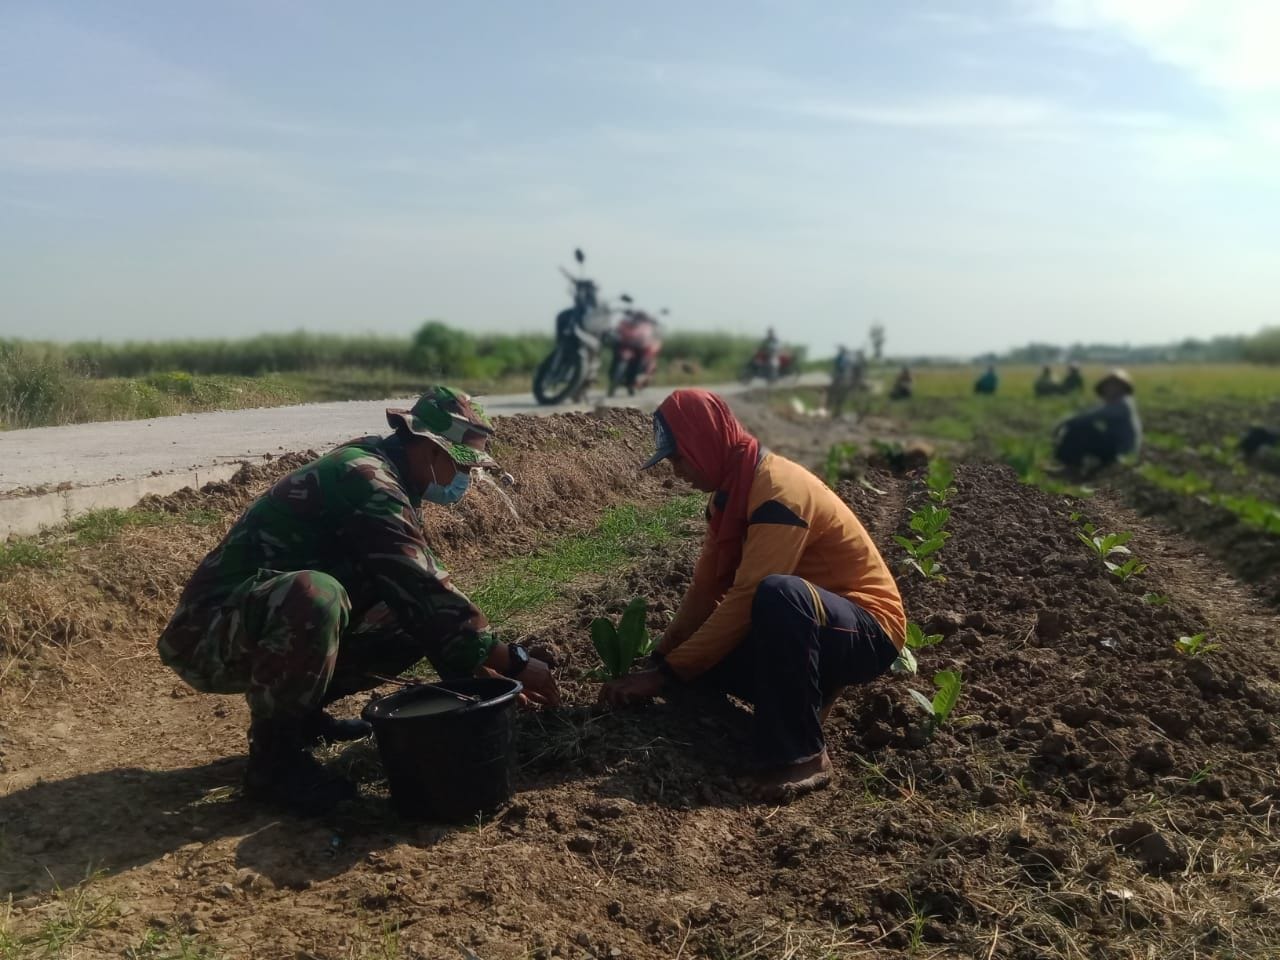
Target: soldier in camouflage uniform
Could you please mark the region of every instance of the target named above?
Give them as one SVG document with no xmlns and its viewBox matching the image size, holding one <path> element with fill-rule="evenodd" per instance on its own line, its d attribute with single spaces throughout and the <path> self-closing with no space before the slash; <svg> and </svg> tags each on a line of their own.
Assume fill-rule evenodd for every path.
<svg viewBox="0 0 1280 960">
<path fill-rule="evenodd" d="M 486 669 L 521 678 L 530 701 L 557 703 L 556 685 L 547 667 L 517 646 L 497 643 L 484 616 L 455 586 L 426 544 L 417 512 L 423 499 L 442 504 L 457 502 L 466 491 L 472 470 L 498 468 L 487 449 L 494 427 L 465 393 L 434 386 L 409 410 L 387 410 L 394 435 L 354 440 L 284 477 L 252 505 L 196 570 L 157 646 L 163 661 L 202 692 L 246 695 L 252 716 L 246 794 L 303 813 L 319 813 L 356 794 L 354 785 L 325 771 L 307 750 L 317 742 L 357 739 L 370 733 L 364 721 L 333 719 L 322 708 L 340 698 L 377 685 L 371 673 L 396 674 L 426 657 L 444 677 L 465 676 Z"/>
</svg>

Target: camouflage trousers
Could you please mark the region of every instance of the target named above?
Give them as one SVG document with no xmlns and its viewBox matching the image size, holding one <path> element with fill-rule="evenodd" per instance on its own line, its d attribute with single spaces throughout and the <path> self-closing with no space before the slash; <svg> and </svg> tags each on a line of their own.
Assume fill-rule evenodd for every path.
<svg viewBox="0 0 1280 960">
<path fill-rule="evenodd" d="M 338 580 L 320 571 L 263 571 L 237 588 L 225 601 L 202 610 L 199 604 L 181 607 L 157 645 L 162 660 L 195 689 L 210 693 L 245 695 L 253 717 L 299 716 L 348 695 L 378 685 L 368 673 L 397 674 L 409 668 L 425 655 L 425 647 L 402 630 L 386 604 L 376 604 L 352 623 L 349 595 Z"/>
</svg>

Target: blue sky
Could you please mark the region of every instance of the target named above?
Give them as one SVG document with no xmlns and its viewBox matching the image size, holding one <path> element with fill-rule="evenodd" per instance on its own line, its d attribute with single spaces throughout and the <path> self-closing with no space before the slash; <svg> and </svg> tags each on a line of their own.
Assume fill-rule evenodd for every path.
<svg viewBox="0 0 1280 960">
<path fill-rule="evenodd" d="M 630 290 L 642 304 L 671 307 L 673 325 L 753 333 L 774 322 L 786 337 L 825 351 L 837 342 L 861 343 L 874 319 L 887 325 L 890 350 L 966 354 L 1035 340 L 1148 342 L 1253 330 L 1280 321 L 1280 64 L 1280 5 L 1268 0 L 996 0 L 985 2 L 710 0 L 695 2 L 314 3 L 291 0 L 216 3 L 10 3 L 0 4 L 0 335 L 64 339 L 234 336 L 276 330 L 407 333 L 429 316 L 478 330 L 547 330 L 566 295 L 556 269 L 580 243 L 607 295 Z"/>
</svg>

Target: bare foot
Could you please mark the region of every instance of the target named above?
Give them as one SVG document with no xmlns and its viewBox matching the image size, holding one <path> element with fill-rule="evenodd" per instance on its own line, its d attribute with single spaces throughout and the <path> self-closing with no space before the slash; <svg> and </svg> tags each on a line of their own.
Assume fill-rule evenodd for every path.
<svg viewBox="0 0 1280 960">
<path fill-rule="evenodd" d="M 800 796 L 826 787 L 831 782 L 831 763 L 825 748 L 818 756 L 806 761 L 760 774 L 747 780 L 744 785 L 749 796 L 759 802 L 781 804 L 788 803 Z"/>
</svg>

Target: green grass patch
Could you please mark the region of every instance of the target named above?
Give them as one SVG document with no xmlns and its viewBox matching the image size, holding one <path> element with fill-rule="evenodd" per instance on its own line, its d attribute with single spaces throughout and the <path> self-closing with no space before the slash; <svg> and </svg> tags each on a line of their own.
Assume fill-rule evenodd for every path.
<svg viewBox="0 0 1280 960">
<path fill-rule="evenodd" d="M 15 538 L 0 543 L 0 578 L 20 569 L 51 569 L 62 564 L 64 551 L 59 545 L 41 543 L 31 538 Z"/>
<path fill-rule="evenodd" d="M 92 896 L 86 889 L 87 881 L 69 890 L 56 889 L 57 907 L 55 912 L 37 927 L 27 932 L 18 932 L 11 902 L 0 908 L 0 960 L 29 960 L 78 955 L 77 946 L 95 930 L 105 927 L 116 921 L 119 914 L 119 907 L 113 899 Z"/>
<path fill-rule="evenodd" d="M 75 518 L 67 523 L 67 530 L 74 535 L 75 542 L 82 544 L 94 544 L 113 539 L 127 528 L 166 526 L 185 524 L 204 526 L 219 522 L 222 517 L 215 511 L 196 508 L 179 514 L 153 510 L 107 508 L 88 512 Z"/>
<path fill-rule="evenodd" d="M 656 507 L 617 506 L 606 511 L 595 529 L 588 533 L 571 535 L 552 542 L 531 556 L 510 559 L 501 564 L 476 588 L 469 591 L 470 597 L 496 626 L 514 615 L 535 610 L 554 600 L 563 586 L 586 574 L 604 574 L 623 566 L 629 559 L 678 537 L 687 521 L 703 516 L 705 498 L 700 495 L 676 497 Z"/>
</svg>

